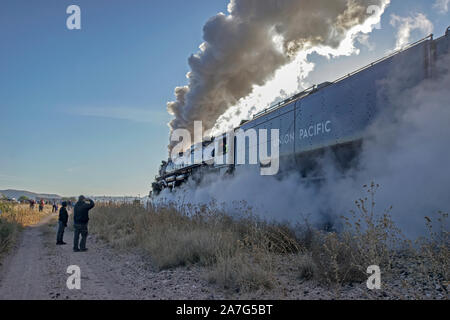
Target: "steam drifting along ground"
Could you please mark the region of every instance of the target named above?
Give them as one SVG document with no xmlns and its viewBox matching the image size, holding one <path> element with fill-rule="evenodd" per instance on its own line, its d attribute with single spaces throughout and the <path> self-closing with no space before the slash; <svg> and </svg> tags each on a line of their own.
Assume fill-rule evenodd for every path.
<svg viewBox="0 0 450 320">
<path fill-rule="evenodd" d="M 231 107 L 239 104 L 248 105 L 270 103 L 277 97 L 293 93 L 300 86 L 298 73 L 311 71 L 311 66 L 306 61 L 306 52 L 314 51 L 326 55 L 340 55 L 354 52 L 353 41 L 357 34 L 370 32 L 372 28 L 379 20 L 390 0 L 337 0 L 331 2 L 327 0 L 289 0 L 285 1 L 263 0 L 231 0 L 228 6 L 228 15 L 221 13 L 211 18 L 204 27 L 204 40 L 198 53 L 188 58 L 191 70 L 188 74 L 189 85 L 175 88 L 176 101 L 167 103 L 168 112 L 175 117 L 169 124 L 172 131 L 178 129 L 187 129 L 193 135 L 193 121 L 202 121 L 205 131 L 217 126 L 217 120 Z M 370 6 L 378 8 L 375 15 L 368 14 Z M 285 69 L 278 75 L 278 70 L 290 64 L 290 71 Z M 290 74 L 290 84 L 286 85 L 287 79 L 281 79 Z M 174 147 L 175 142 L 170 142 L 169 151 Z M 226 118 L 222 126 L 226 126 L 230 119 Z M 238 118 L 241 111 L 238 106 L 236 113 Z M 264 86 L 269 82 L 269 87 Z"/>
</svg>

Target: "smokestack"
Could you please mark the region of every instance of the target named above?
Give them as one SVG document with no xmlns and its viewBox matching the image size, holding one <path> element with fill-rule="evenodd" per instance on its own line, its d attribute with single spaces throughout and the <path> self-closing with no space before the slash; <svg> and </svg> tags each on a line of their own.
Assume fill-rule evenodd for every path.
<svg viewBox="0 0 450 320">
<path fill-rule="evenodd" d="M 193 133 L 193 121 L 202 121 L 204 131 L 213 128 L 217 120 L 226 110 L 251 93 L 255 85 L 261 86 L 271 79 L 279 68 L 293 61 L 299 52 L 316 47 L 338 48 L 349 32 L 372 17 L 369 8 L 378 7 L 380 16 L 391 0 L 231 0 L 228 6 L 228 15 L 220 13 L 208 20 L 203 29 L 204 39 L 199 52 L 191 56 L 188 61 L 191 70 L 188 74 L 188 86 L 175 88 L 176 100 L 167 104 L 168 112 L 175 117 L 169 124 L 171 132 L 176 129 L 186 129 Z M 176 143 L 172 141 L 169 145 L 169 153 Z"/>
</svg>

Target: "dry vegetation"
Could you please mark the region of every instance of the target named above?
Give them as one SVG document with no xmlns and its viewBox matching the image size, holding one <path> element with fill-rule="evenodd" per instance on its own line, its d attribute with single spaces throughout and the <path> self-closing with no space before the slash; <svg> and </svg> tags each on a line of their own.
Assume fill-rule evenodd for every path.
<svg viewBox="0 0 450 320">
<path fill-rule="evenodd" d="M 151 259 L 152 263 L 160 270 L 193 264 L 205 267 L 207 277 L 211 282 L 234 292 L 249 292 L 260 289 L 267 290 L 280 285 L 277 279 L 280 272 L 288 270 L 300 282 L 312 280 L 319 286 L 337 288 L 350 283 L 361 283 L 367 280 L 367 266 L 378 265 L 383 271 L 383 281 L 402 279 L 402 286 L 415 287 L 414 292 L 419 292 L 416 287 L 425 281 L 446 289 L 449 279 L 449 234 L 445 229 L 447 214 L 440 213 L 438 224 L 441 228 L 434 231 L 436 224 L 426 217 L 431 235 L 415 242 L 406 240 L 392 222 L 388 211 L 381 214 L 375 213 L 375 193 L 378 185 L 365 186 L 369 197 L 357 201 L 355 211 L 348 217 L 342 217 L 345 228 L 338 233 L 316 230 L 306 224 L 295 226 L 263 222 L 246 211 L 241 217 L 231 217 L 220 210 L 205 206 L 200 207 L 186 206 L 179 208 L 172 204 L 162 207 L 149 206 L 145 208 L 139 204 L 109 204 L 97 205 L 91 216 L 92 231 L 115 247 L 124 250 L 136 248 Z"/>
<path fill-rule="evenodd" d="M 45 216 L 51 212 L 51 205 L 46 205 L 43 212 L 39 212 L 36 204 L 34 211 L 26 204 L 17 204 L 0 200 L 0 209 L 2 213 L 0 216 L 0 255 L 6 252 L 14 242 L 20 230 L 24 227 L 36 224 Z"/>
</svg>

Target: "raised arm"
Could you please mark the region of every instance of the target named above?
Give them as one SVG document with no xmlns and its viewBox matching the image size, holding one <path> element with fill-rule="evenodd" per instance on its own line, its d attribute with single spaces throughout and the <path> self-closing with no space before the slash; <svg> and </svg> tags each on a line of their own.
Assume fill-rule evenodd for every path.
<svg viewBox="0 0 450 320">
<path fill-rule="evenodd" d="M 92 209 L 95 205 L 94 201 L 92 199 L 88 199 L 89 202 L 88 207 L 90 209 Z"/>
<path fill-rule="evenodd" d="M 86 200 L 88 203 L 85 202 L 83 206 L 84 208 L 88 210 L 92 209 L 95 205 L 94 201 L 92 199 L 88 199 Z"/>
</svg>

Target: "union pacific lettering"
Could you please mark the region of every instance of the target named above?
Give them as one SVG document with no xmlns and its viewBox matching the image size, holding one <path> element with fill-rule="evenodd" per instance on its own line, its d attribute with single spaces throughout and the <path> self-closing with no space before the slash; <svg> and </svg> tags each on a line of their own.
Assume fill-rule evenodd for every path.
<svg viewBox="0 0 450 320">
<path fill-rule="evenodd" d="M 323 122 L 317 123 L 306 128 L 303 128 L 299 130 L 299 139 L 305 139 L 321 135 L 330 133 L 332 130 L 332 122 L 330 121 L 325 121 L 327 122 Z M 279 144 L 282 145 L 293 143 L 295 139 L 295 134 L 292 132 L 279 137 Z"/>
<path fill-rule="evenodd" d="M 327 122 L 322 122 L 312 125 L 307 128 L 301 128 L 299 132 L 299 138 L 301 139 L 305 139 L 313 137 L 330 133 L 332 130 L 332 122 L 330 121 L 325 121 Z"/>
</svg>

